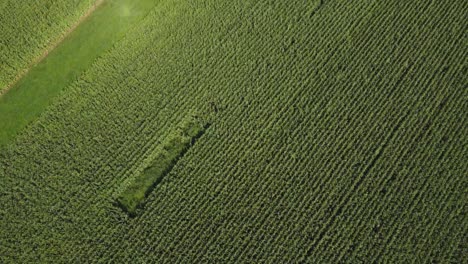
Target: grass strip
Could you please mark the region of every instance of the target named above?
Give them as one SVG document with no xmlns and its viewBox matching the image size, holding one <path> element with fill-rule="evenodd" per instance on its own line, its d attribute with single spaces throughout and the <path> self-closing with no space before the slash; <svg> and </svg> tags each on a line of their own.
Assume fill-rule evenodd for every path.
<svg viewBox="0 0 468 264">
<path fill-rule="evenodd" d="M 142 20 L 155 5 L 158 1 L 148 0 L 107 0 L 98 8 L 70 34 L 38 64 L 34 67 L 6 93 L 0 97 L 0 147 L 8 144 L 16 135 L 20 131 L 43 112 L 56 96 L 82 74 L 85 70 L 89 68 L 98 57 L 107 51 L 119 40 L 138 22 Z"/>
</svg>

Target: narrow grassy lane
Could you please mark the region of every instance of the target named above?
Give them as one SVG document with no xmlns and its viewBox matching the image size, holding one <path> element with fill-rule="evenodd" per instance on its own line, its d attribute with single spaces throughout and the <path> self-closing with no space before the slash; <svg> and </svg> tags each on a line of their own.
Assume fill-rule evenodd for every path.
<svg viewBox="0 0 468 264">
<path fill-rule="evenodd" d="M 53 98 L 70 84 L 85 70 L 90 67 L 101 54 L 108 50 L 132 28 L 135 24 L 142 20 L 155 5 L 155 0 L 105 0 L 105 2 L 100 6 L 53 50 L 39 64 L 34 67 L 5 94 L 0 97 L 0 146 L 4 146 L 14 138 L 17 133 L 44 111 L 47 106 L 52 102 Z"/>
<path fill-rule="evenodd" d="M 77 27 L 81 25 L 83 22 L 87 20 L 89 16 L 93 14 L 99 6 L 105 2 L 105 0 L 96 0 L 92 6 L 73 24 L 60 36 L 55 40 L 50 43 L 49 44 L 46 49 L 42 50 L 40 55 L 30 60 L 27 65 L 26 65 L 20 70 L 19 70 L 14 78 L 8 81 L 8 83 L 0 86 L 0 98 L 4 94 L 8 92 L 11 88 L 15 86 L 17 82 L 23 78 L 33 67 L 39 63 L 49 55 L 49 53 L 62 43 L 71 33 L 75 31 Z M 23 56 L 25 54 L 19 53 Z M 0 82 L 2 84 L 4 82 Z"/>
</svg>

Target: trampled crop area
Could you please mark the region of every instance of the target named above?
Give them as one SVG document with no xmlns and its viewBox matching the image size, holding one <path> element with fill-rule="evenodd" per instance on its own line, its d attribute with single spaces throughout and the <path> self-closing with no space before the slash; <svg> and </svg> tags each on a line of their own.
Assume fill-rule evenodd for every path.
<svg viewBox="0 0 468 264">
<path fill-rule="evenodd" d="M 34 67 L 27 69 L 53 40 L 59 39 L 96 2 L 48 0 L 34 8 L 27 0 L 0 4 L 0 90 L 28 70 L 0 99 L 0 263 L 414 263 L 468 263 L 468 204 L 467 115 L 468 111 L 466 23 L 467 1 L 293 0 L 171 0 L 149 1 L 106 0 L 62 43 Z M 120 21 L 122 27 L 103 30 L 106 21 Z M 91 41 L 109 40 L 104 49 L 94 49 Z M 37 101 L 39 106 L 15 111 L 15 107 Z M 20 15 L 12 16 L 4 8 L 14 5 Z M 17 24 L 14 31 L 3 22 Z M 22 42 L 29 34 L 34 41 Z M 34 96 L 41 88 L 43 98 Z M 38 16 L 40 24 L 31 23 Z"/>
</svg>

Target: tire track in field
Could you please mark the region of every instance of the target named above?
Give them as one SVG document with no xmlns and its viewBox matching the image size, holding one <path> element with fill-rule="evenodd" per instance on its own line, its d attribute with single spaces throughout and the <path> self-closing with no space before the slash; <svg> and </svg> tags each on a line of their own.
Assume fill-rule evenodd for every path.
<svg viewBox="0 0 468 264">
<path fill-rule="evenodd" d="M 310 256 L 315 249 L 320 243 L 323 239 L 337 218 L 342 212 L 351 197 L 367 177 L 370 172 L 381 158 L 386 149 L 393 140 L 400 128 L 407 119 L 410 114 L 411 110 L 410 108 L 403 116 L 399 118 L 398 123 L 394 127 L 388 136 L 384 140 L 383 144 L 378 147 L 376 151 L 374 156 L 370 162 L 366 167 L 359 178 L 355 182 L 352 186 L 350 191 L 343 195 L 335 211 L 322 229 L 319 233 L 318 237 L 314 240 L 312 244 L 307 251 L 305 255 L 306 257 Z M 400 78 L 396 81 L 395 87 L 398 87 L 405 78 L 414 64 L 409 64 L 403 71 Z"/>
<path fill-rule="evenodd" d="M 238 249 L 235 255 L 239 254 L 243 254 L 238 252 L 244 252 L 244 249 L 248 247 L 248 245 L 247 245 L 242 248 L 243 249 Z M 300 98 L 303 96 L 299 96 L 300 95 L 296 96 L 291 96 L 295 99 Z M 330 54 L 331 57 L 333 57 L 333 53 L 334 55 L 336 51 L 336 48 L 334 53 L 333 51 L 331 56 Z M 289 105 L 292 103 L 287 103 L 284 105 Z M 253 187 L 251 187 L 248 192 L 250 192 L 250 189 L 251 191 Z M 202 260 L 201 259 L 197 259 L 198 262 Z M 275 98 L 275 96 L 271 96 L 271 98 Z M 284 107 L 282 111 L 286 111 Z M 265 131 L 268 131 L 270 129 L 265 129 Z M 177 241 L 181 241 L 181 239 L 177 239 Z M 324 60 L 327 61 L 333 61 L 331 60 Z M 281 151 L 278 151 L 278 153 L 281 153 Z M 214 236 L 212 237 L 216 237 L 218 236 Z M 235 204 L 235 202 L 232 203 Z M 273 125 L 275 124 L 270 124 Z M 232 173 L 235 174 L 237 173 Z M 302 92 L 304 92 L 303 90 Z M 255 220 L 254 222 L 256 222 Z"/>
<path fill-rule="evenodd" d="M 244 251 L 240 249 L 236 252 L 241 252 Z M 181 239 L 177 239 L 177 241 L 181 241 Z M 302 96 L 297 96 L 297 98 L 299 98 Z M 197 261 L 200 261 L 200 259 L 197 259 Z M 296 98 L 296 96 L 292 96 L 295 98 Z M 275 96 L 272 96 L 273 99 Z M 328 60 L 326 61 L 330 61 L 332 60 Z M 288 104 L 290 103 L 286 104 L 286 105 L 290 105 Z M 269 129 L 264 129 L 267 130 Z M 281 152 L 280 150 L 279 152 Z M 234 172 L 233 174 L 235 174 Z M 251 187 L 250 189 L 252 189 Z M 216 237 L 215 235 L 214 237 Z M 237 253 L 236 254 L 237 256 Z"/>
<path fill-rule="evenodd" d="M 7 86 L 0 90 L 0 98 L 10 90 L 24 77 L 29 73 L 31 69 L 41 62 L 54 50 L 89 17 L 106 1 L 104 0 L 96 0 L 92 7 L 87 10 L 75 23 L 54 41 L 50 43 L 49 47 L 44 50 L 41 55 L 32 60 L 30 64 L 25 68 L 19 72 L 16 76 Z"/>
<path fill-rule="evenodd" d="M 376 165 L 383 155 L 385 150 L 393 140 L 399 129 L 408 119 L 412 111 L 412 108 L 409 108 L 398 121 L 397 125 L 392 130 L 389 136 L 385 139 L 383 144 L 377 148 L 377 150 L 369 164 L 367 165 L 362 173 L 360 178 L 356 180 L 352 186 L 352 190 L 348 193 L 343 195 L 339 203 L 330 218 L 325 225 L 319 232 L 319 236 L 313 243 L 311 248 L 307 251 L 306 256 L 309 257 L 312 253 L 321 243 L 321 242 L 327 233 L 332 227 L 335 221 L 343 212 L 347 204 L 349 199 L 352 195 L 351 194 L 358 190 L 360 186 L 364 181 L 372 170 Z M 405 66 L 401 74 L 400 78 L 396 81 L 395 87 L 399 87 L 408 74 L 414 67 L 415 63 L 410 61 L 409 65 Z"/>
<path fill-rule="evenodd" d="M 432 115 L 428 117 L 428 118 L 422 125 L 422 130 L 417 134 L 415 136 L 414 140 L 412 141 L 410 149 L 416 145 L 426 136 L 432 125 L 434 120 L 440 113 L 443 109 L 449 100 L 452 95 L 445 95 L 440 101 L 437 105 L 434 105 L 434 111 Z M 386 186 L 390 184 L 391 179 L 388 179 L 380 184 L 376 184 L 376 186 Z M 444 67 L 434 72 L 432 79 L 437 75 L 444 72 Z M 411 151 L 409 153 L 408 150 L 400 160 L 404 160 L 410 155 Z M 447 55 L 443 60 L 444 62 L 450 57 Z M 432 99 L 425 98 L 425 99 L 421 101 L 430 100 Z M 456 44 L 452 44 L 451 47 Z M 447 50 L 453 50 L 451 48 Z M 338 262 L 342 261 L 340 259 Z M 378 209 L 381 210 L 383 209 Z"/>
</svg>

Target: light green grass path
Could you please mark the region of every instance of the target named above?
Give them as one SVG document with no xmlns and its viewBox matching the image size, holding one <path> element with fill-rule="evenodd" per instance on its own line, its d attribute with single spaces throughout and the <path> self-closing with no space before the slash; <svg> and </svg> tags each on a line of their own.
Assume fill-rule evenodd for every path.
<svg viewBox="0 0 468 264">
<path fill-rule="evenodd" d="M 151 0 L 106 0 L 103 4 L 42 61 L 32 69 L 8 92 L 0 98 L 0 146 L 4 146 L 12 140 L 18 132 L 43 112 L 56 96 L 72 82 L 77 79 L 82 72 L 91 66 L 99 56 L 112 47 L 114 43 L 123 37 L 130 28 L 145 17 L 157 1 Z"/>
</svg>

